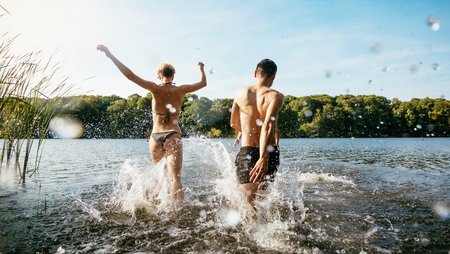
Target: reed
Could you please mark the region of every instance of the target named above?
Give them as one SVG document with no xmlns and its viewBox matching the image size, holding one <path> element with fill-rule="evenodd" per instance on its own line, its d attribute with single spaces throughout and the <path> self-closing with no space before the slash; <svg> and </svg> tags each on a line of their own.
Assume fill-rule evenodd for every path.
<svg viewBox="0 0 450 254">
<path fill-rule="evenodd" d="M 32 52 L 18 55 L 13 53 L 13 44 L 18 36 L 10 36 L 6 33 L 0 36 L 0 138 L 2 142 L 0 158 L 0 172 L 4 164 L 7 170 L 11 168 L 12 160 L 15 160 L 12 169 L 19 173 L 21 183 L 25 183 L 27 175 L 32 175 L 37 172 L 42 154 L 44 141 L 48 134 L 50 120 L 63 112 L 59 105 L 61 97 L 66 95 L 72 87 L 67 83 L 68 77 L 56 82 L 60 67 L 58 63 L 54 64 L 51 57 L 45 61 L 42 52 Z M 29 168 L 31 155 L 35 154 L 34 167 Z"/>
</svg>

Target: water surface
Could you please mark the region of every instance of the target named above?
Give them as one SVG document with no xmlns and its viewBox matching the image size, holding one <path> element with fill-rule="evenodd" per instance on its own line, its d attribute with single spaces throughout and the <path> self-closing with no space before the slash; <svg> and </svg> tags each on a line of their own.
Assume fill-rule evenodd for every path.
<svg viewBox="0 0 450 254">
<path fill-rule="evenodd" d="M 258 216 L 256 220 L 251 219 L 251 209 L 242 201 L 234 173 L 234 158 L 237 152 L 230 139 L 214 139 L 189 138 L 184 140 L 184 164 L 182 175 L 186 198 L 185 205 L 182 209 L 174 209 L 167 194 L 168 186 L 167 175 L 162 165 L 150 165 L 147 140 L 47 140 L 38 176 L 27 178 L 27 184 L 18 185 L 16 175 L 3 167 L 0 177 L 0 253 L 17 253 L 56 252 L 59 247 L 69 253 L 122 253 L 126 252 L 201 253 L 233 252 L 245 253 L 447 253 L 450 249 L 450 223 L 448 206 L 450 202 L 450 139 L 439 138 L 421 139 L 287 139 L 281 141 L 281 165 L 275 181 L 265 193 L 266 197 L 257 204 Z"/>
</svg>

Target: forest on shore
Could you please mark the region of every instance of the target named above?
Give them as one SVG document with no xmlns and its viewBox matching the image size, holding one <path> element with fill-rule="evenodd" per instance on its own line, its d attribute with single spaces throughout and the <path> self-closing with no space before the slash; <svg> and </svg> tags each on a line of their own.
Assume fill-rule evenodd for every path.
<svg viewBox="0 0 450 254">
<path fill-rule="evenodd" d="M 337 96 L 321 95 L 301 96 L 303 97 L 286 96 L 277 120 L 282 138 L 328 137 L 450 137 L 450 101 L 443 98 L 416 98 L 409 101 L 401 101 L 397 99 L 388 99 L 382 96 L 370 95 L 351 95 L 347 94 Z M 60 98 L 59 106 L 63 109 L 62 116 L 69 116 L 77 119 L 82 122 L 83 130 L 81 138 L 147 138 L 151 132 L 152 126 L 151 94 L 144 96 L 134 94 L 125 99 L 118 96 L 95 96 L 87 95 L 66 97 Z M 181 110 L 179 122 L 184 136 L 231 137 L 237 135 L 229 124 L 232 99 L 210 99 L 193 94 L 185 95 Z"/>
</svg>

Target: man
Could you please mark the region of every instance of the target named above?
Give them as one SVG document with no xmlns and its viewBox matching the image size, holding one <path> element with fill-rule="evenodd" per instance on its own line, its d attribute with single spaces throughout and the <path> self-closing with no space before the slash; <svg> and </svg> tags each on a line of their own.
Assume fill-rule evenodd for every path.
<svg viewBox="0 0 450 254">
<path fill-rule="evenodd" d="M 230 122 L 231 126 L 241 134 L 241 148 L 236 158 L 237 174 L 239 179 L 241 191 L 245 194 L 249 203 L 253 205 L 258 189 L 262 189 L 266 187 L 266 180 L 273 181 L 279 162 L 279 140 L 278 129 L 276 123 L 277 115 L 283 103 L 284 96 L 279 92 L 271 88 L 276 75 L 277 67 L 275 63 L 269 59 L 264 59 L 257 64 L 254 74 L 256 81 L 255 85 L 243 87 L 237 91 L 234 99 Z"/>
<path fill-rule="evenodd" d="M 97 45 L 97 50 L 104 52 L 107 57 L 112 61 L 123 75 L 136 84 L 150 91 L 153 97 L 152 103 L 153 119 L 153 127 L 149 144 L 152 161 L 156 165 L 164 156 L 166 159 L 166 165 L 170 179 L 170 191 L 172 199 L 176 206 L 181 206 L 184 199 L 184 195 L 180 178 L 183 154 L 182 147 L 182 136 L 178 121 L 181 107 L 185 94 L 199 90 L 207 85 L 206 76 L 204 70 L 204 64 L 200 62 L 198 64 L 200 75 L 200 79 L 197 83 L 178 86 L 174 85 L 175 68 L 170 64 L 161 64 L 156 73 L 161 82 L 160 84 L 145 80 L 135 74 L 112 54 L 106 46 L 102 45 Z"/>
</svg>

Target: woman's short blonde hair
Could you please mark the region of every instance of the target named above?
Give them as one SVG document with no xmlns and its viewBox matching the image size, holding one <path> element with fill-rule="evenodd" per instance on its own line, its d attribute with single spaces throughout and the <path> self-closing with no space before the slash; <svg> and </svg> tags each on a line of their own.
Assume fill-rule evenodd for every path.
<svg viewBox="0 0 450 254">
<path fill-rule="evenodd" d="M 160 77 L 164 77 L 168 78 L 173 76 L 175 73 L 175 69 L 171 64 L 167 63 L 163 63 L 158 67 L 157 72 L 157 76 Z"/>
</svg>

